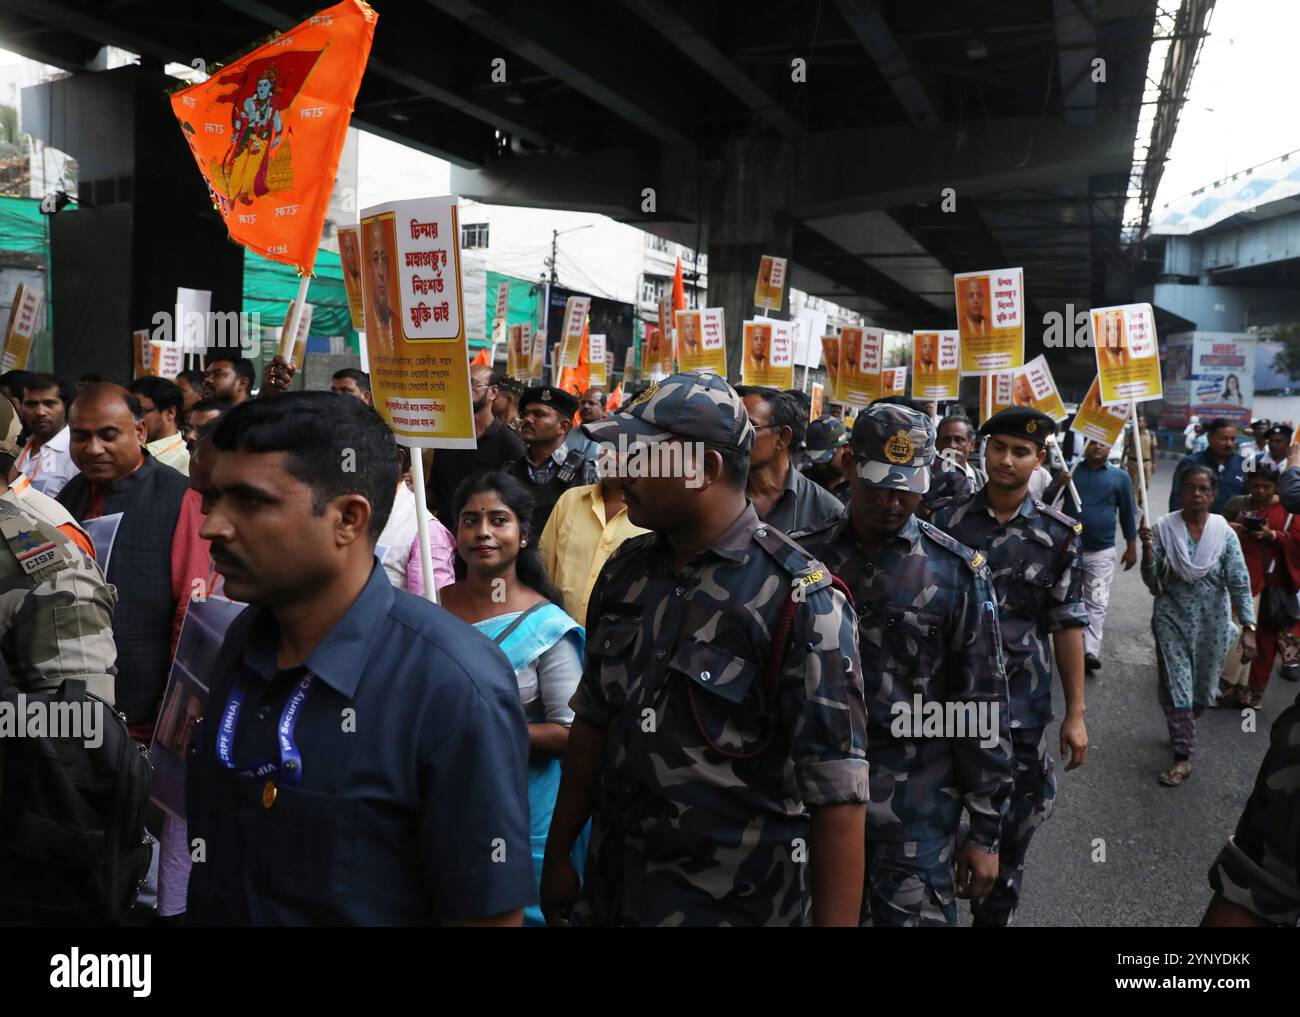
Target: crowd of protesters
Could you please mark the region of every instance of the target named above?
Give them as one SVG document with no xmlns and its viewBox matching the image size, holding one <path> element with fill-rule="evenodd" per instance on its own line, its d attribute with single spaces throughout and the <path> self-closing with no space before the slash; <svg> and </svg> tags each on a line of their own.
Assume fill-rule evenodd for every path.
<svg viewBox="0 0 1300 1017">
<path fill-rule="evenodd" d="M 1051 683 L 1061 682 L 1060 760 L 1071 770 L 1088 760 L 1084 678 L 1104 669 L 1103 633 L 1116 561 L 1139 571 L 1154 598 L 1152 628 L 1173 761 L 1154 776 L 1172 788 L 1191 777 L 1198 717 L 1208 706 L 1257 707 L 1276 664 L 1291 681 L 1300 673 L 1300 471 L 1289 428 L 1260 421 L 1242 446 L 1230 421 L 1195 422 L 1173 476 L 1169 513 L 1143 524 L 1138 465 L 1112 466 L 1107 445 L 1058 434 L 1052 418 L 1018 406 L 978 425 L 960 409 L 884 398 L 848 418 L 811 416 L 803 392 L 732 386 L 710 373 L 672 375 L 615 408 L 603 390 L 529 386 L 480 365 L 470 371 L 476 450 L 400 447 L 374 407 L 367 374 L 338 370 L 327 393 L 295 391 L 295 368 L 277 356 L 258 379 L 247 359 L 217 355 L 202 371 L 116 383 L 14 371 L 0 378 L 0 519 L 14 561 L 3 623 L 39 626 L 43 644 L 4 633 L 4 667 L 15 682 L 94 678 L 140 745 L 152 741 L 189 604 L 205 596 L 244 604 L 207 671 L 206 703 L 186 755 L 186 815 L 147 811 L 151 857 L 131 920 L 197 924 L 957 924 L 957 901 L 968 900 L 975 925 L 1008 925 L 1024 894 L 1030 841 L 1054 806 Z M 1295 924 L 1300 912 L 1296 857 L 1260 815 L 1297 812 L 1300 792 L 1269 781 L 1300 719 L 1284 712 L 1237 834 L 1214 862 L 1207 922 Z M 626 475 L 602 449 L 616 438 L 692 445 L 701 452 L 686 476 Z M 970 711 L 982 728 L 922 728 L 929 704 Z M 1154 435 L 1144 419 L 1138 434 L 1147 482 L 1157 468 Z M 425 516 L 413 489 L 411 454 L 423 455 Z M 14 917 L 0 882 L 0 921 Z"/>
</svg>

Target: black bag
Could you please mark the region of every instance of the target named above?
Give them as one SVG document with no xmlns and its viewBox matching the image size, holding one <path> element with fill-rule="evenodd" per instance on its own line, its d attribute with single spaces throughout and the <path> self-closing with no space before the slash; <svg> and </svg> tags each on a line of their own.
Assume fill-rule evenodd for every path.
<svg viewBox="0 0 1300 1017">
<path fill-rule="evenodd" d="M 58 713 L 50 708 L 61 703 L 63 712 L 97 710 L 99 745 L 89 748 L 84 737 L 0 737 L 0 924 L 80 925 L 118 923 L 135 899 L 150 864 L 151 851 L 144 834 L 151 772 L 147 749 L 130 737 L 124 718 L 110 704 L 88 692 L 84 681 L 68 679 L 52 690 L 19 690 L 0 661 L 0 709 L 17 718 L 19 707 L 39 703 L 48 721 Z"/>
<path fill-rule="evenodd" d="M 1284 630 L 1293 627 L 1300 618 L 1300 600 L 1295 592 L 1281 585 L 1267 585 L 1267 579 L 1273 572 L 1283 552 L 1279 547 L 1277 555 L 1270 564 L 1261 596 L 1260 609 L 1260 624 L 1276 630 Z M 1281 532 L 1285 533 L 1289 528 L 1293 516 L 1288 514 Z"/>
<path fill-rule="evenodd" d="M 1293 627 L 1300 618 L 1300 599 L 1297 598 L 1297 594 L 1279 586 L 1265 586 L 1262 592 L 1260 610 L 1261 624 L 1275 630 L 1284 630 Z"/>
</svg>

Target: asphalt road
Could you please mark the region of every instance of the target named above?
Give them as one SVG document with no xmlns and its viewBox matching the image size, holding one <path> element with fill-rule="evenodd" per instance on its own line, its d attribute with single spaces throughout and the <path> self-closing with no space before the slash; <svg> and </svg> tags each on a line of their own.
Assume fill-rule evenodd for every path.
<svg viewBox="0 0 1300 1017">
<path fill-rule="evenodd" d="M 1124 573 L 1117 564 L 1102 647 L 1102 669 L 1086 682 L 1089 762 L 1067 775 L 1058 764 L 1058 795 L 1054 814 L 1038 831 L 1029 851 L 1022 904 L 1013 922 L 1022 926 L 1184 926 L 1197 924 L 1211 896 L 1206 871 L 1236 825 L 1267 747 L 1269 729 L 1276 716 L 1300 694 L 1300 685 L 1281 679 L 1275 670 L 1251 732 L 1244 732 L 1242 710 L 1211 709 L 1199 719 L 1193 776 L 1176 789 L 1157 784 L 1156 773 L 1173 763 L 1165 723 L 1157 701 L 1154 639 L 1150 630 L 1152 599 L 1136 568 Z M 1166 512 L 1173 460 L 1158 462 L 1152 496 L 1153 519 Z M 1063 708 L 1059 685 L 1054 686 L 1053 747 Z M 962 901 L 962 924 L 969 924 L 969 910 Z"/>
</svg>

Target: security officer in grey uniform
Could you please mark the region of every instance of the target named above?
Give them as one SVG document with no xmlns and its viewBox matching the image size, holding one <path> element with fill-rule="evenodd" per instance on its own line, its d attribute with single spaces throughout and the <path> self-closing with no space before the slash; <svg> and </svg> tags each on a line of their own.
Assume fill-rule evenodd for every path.
<svg viewBox="0 0 1300 1017">
<path fill-rule="evenodd" d="M 981 897 L 992 889 L 998 872 L 1000 825 L 1013 788 L 1007 693 L 991 576 L 982 556 L 914 515 L 933 482 L 934 440 L 929 417 L 911 407 L 877 403 L 857 415 L 850 440 L 856 475 L 848 507 L 842 517 L 794 538 L 849 586 L 856 606 L 867 702 L 870 799 L 867 817 L 868 866 L 864 914 L 874 926 L 954 926 L 957 918 L 956 898 Z M 963 810 L 969 815 L 970 833 L 959 853 L 955 843 Z"/>
<path fill-rule="evenodd" d="M 998 600 L 998 613 L 1009 691 L 1015 786 L 1002 830 L 999 877 L 992 893 L 971 905 L 976 925 L 1006 926 L 1019 902 L 1027 849 L 1034 832 L 1052 813 L 1057 784 L 1046 734 L 1052 718 L 1051 685 L 1053 652 L 1063 687 L 1066 712 L 1060 731 L 1060 750 L 1069 771 L 1083 764 L 1087 756 L 1082 632 L 1087 622 L 1082 593 L 1081 524 L 1028 494 L 1029 478 L 1046 457 L 1046 439 L 1057 429 L 1051 417 L 1029 407 L 1014 407 L 992 416 L 979 431 L 988 438 L 984 453 L 989 482 L 967 502 L 938 509 L 931 521 L 963 544 L 981 551 L 987 558 Z"/>
<path fill-rule="evenodd" d="M 623 436 L 656 458 L 620 466 L 629 518 L 652 533 L 626 541 L 604 567 L 589 599 L 585 672 L 570 705 L 575 715 L 541 877 L 541 906 L 549 922 L 594 925 L 857 925 L 863 879 L 867 773 L 863 689 L 853 613 L 825 568 L 785 535 L 763 523 L 744 494 L 754 430 L 739 394 L 713 372 L 672 374 L 633 400 L 627 410 L 585 427 L 599 441 Z M 581 890 L 570 852 L 589 815 L 593 829 Z"/>
</svg>

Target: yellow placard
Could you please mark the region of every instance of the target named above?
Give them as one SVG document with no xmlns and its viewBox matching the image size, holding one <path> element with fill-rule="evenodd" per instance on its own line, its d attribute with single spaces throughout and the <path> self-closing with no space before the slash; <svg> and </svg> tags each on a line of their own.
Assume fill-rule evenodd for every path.
<svg viewBox="0 0 1300 1017">
<path fill-rule="evenodd" d="M 559 360 L 555 368 L 578 368 L 580 360 L 583 337 L 590 305 L 590 298 L 574 296 L 567 299 Z"/>
<path fill-rule="evenodd" d="M 365 328 L 363 301 L 363 293 L 359 229 L 356 225 L 338 228 L 338 237 L 341 263 L 351 322 L 353 329 L 359 331 Z"/>
<path fill-rule="evenodd" d="M 824 362 L 827 374 L 827 398 L 834 403 L 839 403 L 843 402 L 840 386 L 840 360 L 841 342 L 840 337 L 833 335 L 822 337 L 821 342 Z"/>
<path fill-rule="evenodd" d="M 1130 405 L 1126 403 L 1108 407 L 1101 404 L 1099 380 L 1095 378 L 1071 425 L 1070 430 L 1083 436 L 1109 446 L 1115 445 L 1119 439 L 1130 411 Z"/>
<path fill-rule="evenodd" d="M 507 330 L 507 373 L 512 378 L 522 380 L 529 378 L 534 353 L 533 346 L 532 326 L 529 322 L 511 326 Z"/>
<path fill-rule="evenodd" d="M 762 256 L 760 262 L 755 288 L 754 305 L 771 311 L 780 309 L 783 301 L 787 263 L 787 259 L 771 256 Z"/>
<path fill-rule="evenodd" d="M 981 425 L 991 417 L 1013 405 L 1013 391 L 1015 376 L 1014 371 L 980 377 L 980 421 Z M 992 397 L 990 405 L 990 390 Z"/>
<path fill-rule="evenodd" d="M 1045 356 L 1040 355 L 1016 372 L 1013 383 L 1012 398 L 1013 405 L 1031 407 L 1049 416 L 1058 423 L 1068 416 L 1049 368 Z"/>
<path fill-rule="evenodd" d="M 825 408 L 825 387 L 822 383 L 814 382 L 812 385 L 810 404 L 810 421 L 814 421 L 818 419 L 823 415 Z"/>
<path fill-rule="evenodd" d="M 954 277 L 962 375 L 983 375 L 1016 370 L 1024 364 L 1024 310 L 1023 271 L 1020 267 L 958 274 Z"/>
<path fill-rule="evenodd" d="M 726 377 L 725 320 L 723 308 L 708 308 L 697 310 L 675 312 L 675 330 L 680 371 L 709 370 Z"/>
<path fill-rule="evenodd" d="M 16 289 L 7 324 L 0 363 L 5 371 L 25 369 L 29 358 L 33 338 L 40 325 L 39 315 L 43 301 L 43 293 L 20 282 Z"/>
<path fill-rule="evenodd" d="M 608 368 L 606 344 L 606 336 L 601 334 L 591 334 L 589 338 L 589 386 L 593 387 L 606 388 L 608 384 Z"/>
<path fill-rule="evenodd" d="M 544 366 L 547 343 L 547 333 L 545 329 L 540 329 L 533 338 L 531 346 L 531 357 L 526 378 L 530 381 L 541 381 L 544 373 Z"/>
<path fill-rule="evenodd" d="M 1150 303 L 1140 303 L 1093 309 L 1089 312 L 1090 338 L 1095 347 L 1102 405 L 1112 405 L 1161 399 L 1163 395 L 1154 315 Z"/>
<path fill-rule="evenodd" d="M 132 332 L 133 360 L 133 380 L 149 375 L 150 371 L 151 352 L 150 345 L 150 332 L 147 328 Z"/>
<path fill-rule="evenodd" d="M 933 400 L 955 400 L 959 398 L 960 374 L 960 339 L 957 330 L 942 330 L 938 331 L 913 331 L 912 388 L 912 397 L 916 399 Z"/>
<path fill-rule="evenodd" d="M 744 321 L 742 329 L 743 354 L 742 359 L 742 385 L 768 387 L 784 390 L 793 387 L 793 328 L 790 322 L 762 321 Z"/>
<path fill-rule="evenodd" d="M 361 219 L 366 334 L 374 404 L 401 443 L 415 447 L 476 448 L 469 373 L 469 351 L 465 333 L 460 269 L 458 209 L 455 195 L 384 203 L 364 210 Z"/>
<path fill-rule="evenodd" d="M 903 396 L 906 390 L 907 366 L 883 369 L 881 380 L 881 397 Z"/>
<path fill-rule="evenodd" d="M 883 330 L 875 328 L 845 327 L 841 332 L 841 369 L 839 378 L 842 400 L 845 404 L 857 406 L 865 405 L 881 397 L 881 376 L 884 340 Z"/>
</svg>

